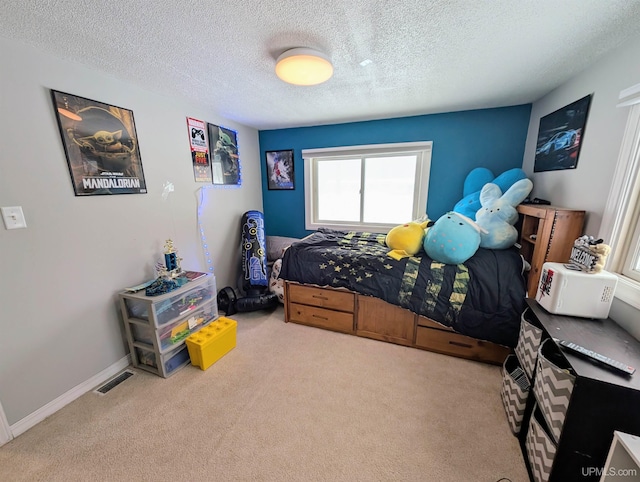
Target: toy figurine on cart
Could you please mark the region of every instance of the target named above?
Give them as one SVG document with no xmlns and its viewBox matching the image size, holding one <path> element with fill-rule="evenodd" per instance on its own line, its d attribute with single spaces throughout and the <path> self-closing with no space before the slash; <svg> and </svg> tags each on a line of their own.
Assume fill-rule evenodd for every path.
<svg viewBox="0 0 640 482">
<path fill-rule="evenodd" d="M 182 258 L 178 257 L 177 251 L 174 246 L 171 239 L 165 241 L 165 247 L 164 258 L 165 264 L 159 263 L 156 264 L 156 269 L 158 276 L 155 282 L 146 289 L 146 296 L 155 296 L 169 292 L 177 288 L 186 282 L 186 278 L 182 277 L 183 271 L 180 265 Z"/>
<path fill-rule="evenodd" d="M 179 258 L 176 250 L 171 239 L 165 241 L 165 247 L 164 258 L 165 263 L 164 267 L 160 262 L 156 266 L 159 277 L 170 279 L 175 279 L 183 275 L 183 271 L 180 265 L 181 258 Z"/>
</svg>

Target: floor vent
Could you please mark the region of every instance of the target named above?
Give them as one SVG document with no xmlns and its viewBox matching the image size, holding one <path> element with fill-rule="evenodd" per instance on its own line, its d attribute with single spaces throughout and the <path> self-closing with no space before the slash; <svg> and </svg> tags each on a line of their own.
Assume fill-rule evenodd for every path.
<svg viewBox="0 0 640 482">
<path fill-rule="evenodd" d="M 134 375 L 134 371 L 126 370 L 125 371 L 116 376 L 98 388 L 93 391 L 100 395 L 103 395 L 127 379 Z"/>
</svg>

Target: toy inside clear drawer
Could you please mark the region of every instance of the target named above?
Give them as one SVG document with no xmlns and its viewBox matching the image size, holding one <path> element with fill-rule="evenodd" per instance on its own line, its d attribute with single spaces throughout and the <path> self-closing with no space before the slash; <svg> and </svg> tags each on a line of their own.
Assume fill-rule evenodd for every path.
<svg viewBox="0 0 640 482">
<path fill-rule="evenodd" d="M 153 345 L 154 339 L 161 352 L 169 350 L 176 344 L 187 338 L 190 334 L 194 333 L 214 320 L 218 318 L 218 312 L 216 300 L 211 300 L 193 312 L 175 322 L 162 327 L 156 330 L 152 326 L 135 323 L 130 324 L 133 340 L 137 342 Z"/>
<path fill-rule="evenodd" d="M 148 322 L 158 327 L 175 322 L 190 313 L 195 311 L 206 303 L 215 298 L 216 290 L 215 279 L 212 275 L 197 281 L 191 282 L 175 291 L 157 297 L 137 296 L 129 296 L 124 298 L 124 303 L 129 317 L 135 319 Z"/>
</svg>

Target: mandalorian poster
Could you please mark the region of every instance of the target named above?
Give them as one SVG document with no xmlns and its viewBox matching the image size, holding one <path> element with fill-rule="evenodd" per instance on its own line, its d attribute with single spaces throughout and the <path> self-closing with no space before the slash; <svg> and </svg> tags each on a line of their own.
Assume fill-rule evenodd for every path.
<svg viewBox="0 0 640 482">
<path fill-rule="evenodd" d="M 51 93 L 71 177 L 76 196 L 147 193 L 132 111 L 84 98 L 52 90 Z"/>
</svg>

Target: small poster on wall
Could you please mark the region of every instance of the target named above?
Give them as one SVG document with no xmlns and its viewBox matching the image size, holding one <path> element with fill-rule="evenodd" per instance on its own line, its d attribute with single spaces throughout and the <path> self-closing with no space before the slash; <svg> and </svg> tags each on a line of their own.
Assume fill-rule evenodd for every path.
<svg viewBox="0 0 640 482">
<path fill-rule="evenodd" d="M 211 164 L 212 170 L 212 183 L 215 185 L 241 185 L 241 175 L 237 136 L 236 132 L 232 130 L 212 124 L 208 124 L 208 132 L 212 156 Z"/>
<path fill-rule="evenodd" d="M 277 151 L 265 151 L 268 181 L 268 190 L 294 190 L 294 173 L 293 150 L 281 150 Z"/>
<path fill-rule="evenodd" d="M 53 104 L 55 110 L 74 190 L 76 196 L 143 193 L 147 192 L 138 145 L 134 120 L 132 111 L 100 102 L 73 95 L 51 90 Z"/>
<path fill-rule="evenodd" d="M 592 95 L 588 95 L 560 109 L 545 116 L 540 119 L 534 166 L 534 172 L 538 172 L 569 169 L 576 169 L 580 150 L 584 137 L 584 132 Z"/>
<path fill-rule="evenodd" d="M 212 182 L 211 169 L 206 134 L 206 127 L 204 122 L 193 118 L 187 117 L 188 128 L 194 177 L 196 182 Z"/>
</svg>

